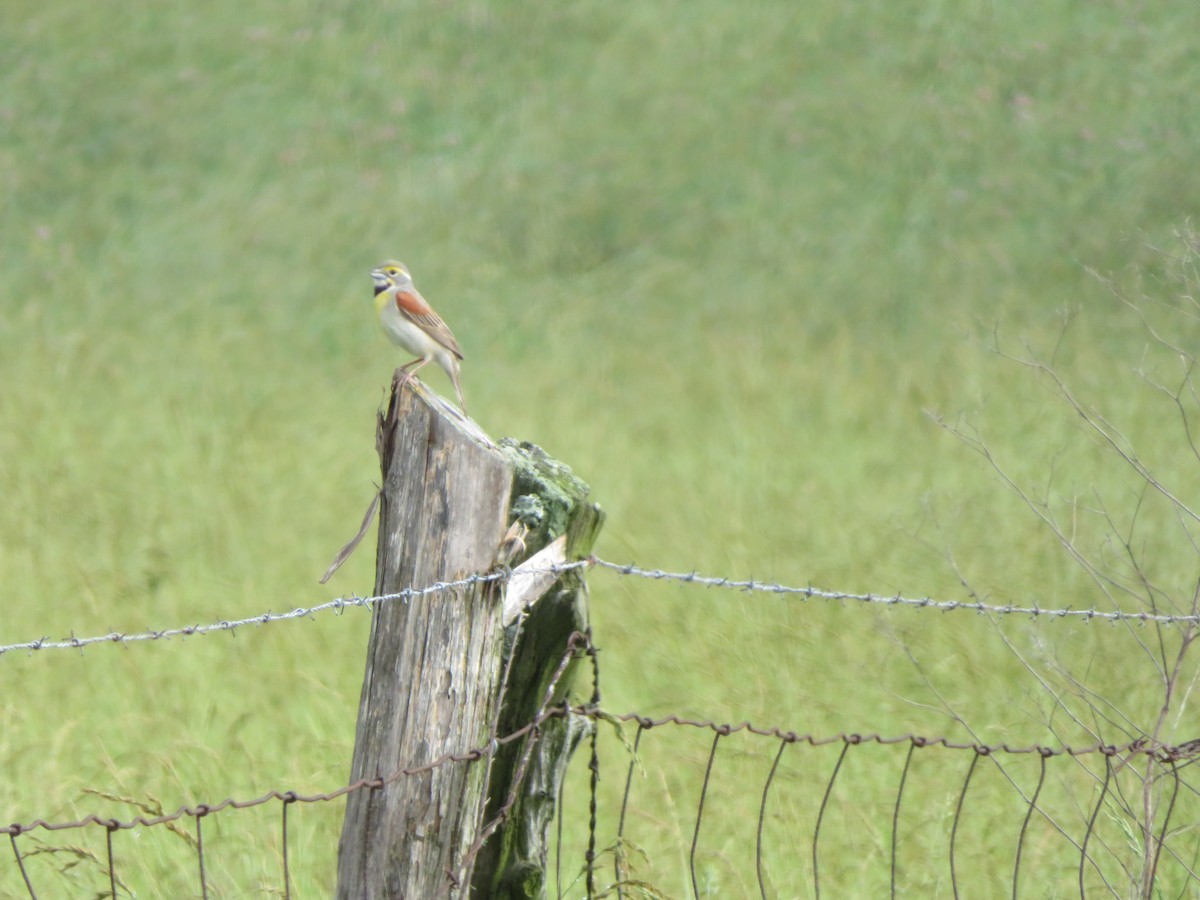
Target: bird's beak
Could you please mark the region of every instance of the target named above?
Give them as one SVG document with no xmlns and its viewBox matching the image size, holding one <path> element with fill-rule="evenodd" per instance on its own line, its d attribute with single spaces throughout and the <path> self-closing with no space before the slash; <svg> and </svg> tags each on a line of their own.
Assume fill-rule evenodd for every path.
<svg viewBox="0 0 1200 900">
<path fill-rule="evenodd" d="M 391 281 L 383 271 L 377 268 L 370 272 L 374 282 L 375 294 L 377 295 L 390 287 Z"/>
</svg>

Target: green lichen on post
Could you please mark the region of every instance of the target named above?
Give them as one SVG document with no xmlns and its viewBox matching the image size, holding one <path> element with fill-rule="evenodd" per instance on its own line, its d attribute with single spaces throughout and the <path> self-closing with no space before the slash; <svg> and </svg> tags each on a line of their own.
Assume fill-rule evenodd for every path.
<svg viewBox="0 0 1200 900">
<path fill-rule="evenodd" d="M 514 484 L 511 510 L 530 530 L 526 543 L 531 553 L 541 549 L 560 535 L 567 533 L 578 510 L 589 494 L 589 487 L 584 481 L 573 474 L 569 466 L 548 456 L 540 447 L 528 442 L 519 442 L 511 438 L 503 438 L 499 445 L 500 451 L 514 468 Z M 568 555 L 581 555 L 590 551 L 590 545 L 585 548 L 568 548 Z"/>
<path fill-rule="evenodd" d="M 546 896 L 546 873 L 540 866 L 526 864 L 517 864 L 507 871 L 499 883 L 494 887 L 493 900 L 533 900 Z"/>
<path fill-rule="evenodd" d="M 561 811 L 555 808 L 571 754 L 591 726 L 586 720 L 567 717 L 549 719 L 533 736 L 500 747 L 492 761 L 485 821 L 491 819 L 512 798 L 504 823 L 482 848 L 475 865 L 472 895 L 518 900 L 545 897 L 550 825 Z M 583 571 L 566 571 L 532 607 L 507 630 L 505 645 L 509 675 L 498 723 L 498 734 L 509 734 L 526 725 L 540 711 L 555 674 L 560 674 L 549 703 L 555 706 L 569 699 L 580 660 L 573 660 L 562 673 L 558 671 L 573 634 L 588 630 L 588 614 Z M 589 555 L 605 518 L 599 506 L 588 500 L 589 487 L 564 464 L 553 459 L 534 444 L 503 439 L 499 448 L 514 470 L 509 520 L 518 519 L 528 528 L 523 558 L 530 556 L 565 534 L 567 560 Z M 521 783 L 514 785 L 522 754 L 530 754 Z"/>
</svg>

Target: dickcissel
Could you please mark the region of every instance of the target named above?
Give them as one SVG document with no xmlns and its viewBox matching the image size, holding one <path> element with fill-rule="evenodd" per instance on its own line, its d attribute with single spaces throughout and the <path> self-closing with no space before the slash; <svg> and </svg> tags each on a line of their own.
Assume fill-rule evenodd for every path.
<svg viewBox="0 0 1200 900">
<path fill-rule="evenodd" d="M 436 361 L 450 377 L 464 413 L 466 408 L 460 383 L 460 361 L 463 355 L 455 338 L 449 328 L 417 290 L 406 266 L 390 259 L 372 270 L 371 274 L 374 281 L 375 305 L 381 326 L 393 343 L 418 357 L 400 368 L 404 374 L 402 382 L 413 377 L 418 370 L 431 361 Z"/>
</svg>

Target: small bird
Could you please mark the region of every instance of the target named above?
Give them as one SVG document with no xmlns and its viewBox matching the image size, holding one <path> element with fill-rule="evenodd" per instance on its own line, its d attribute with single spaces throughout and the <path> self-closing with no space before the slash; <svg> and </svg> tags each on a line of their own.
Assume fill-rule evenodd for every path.
<svg viewBox="0 0 1200 900">
<path fill-rule="evenodd" d="M 460 361 L 463 355 L 453 334 L 444 322 L 416 289 L 408 269 L 400 262 L 388 260 L 371 271 L 374 282 L 375 304 L 381 326 L 392 342 L 411 353 L 416 354 L 417 358 L 399 368 L 404 373 L 401 383 L 413 377 L 419 369 L 432 360 L 436 360 L 449 376 L 456 391 L 460 405 L 466 415 L 466 407 L 460 383 Z"/>
</svg>

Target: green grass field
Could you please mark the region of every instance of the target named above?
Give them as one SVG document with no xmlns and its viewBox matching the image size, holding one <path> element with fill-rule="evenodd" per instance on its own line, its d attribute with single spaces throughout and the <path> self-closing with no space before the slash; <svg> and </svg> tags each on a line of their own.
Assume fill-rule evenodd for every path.
<svg viewBox="0 0 1200 900">
<path fill-rule="evenodd" d="M 371 320 L 369 269 L 385 257 L 400 257 L 463 344 L 466 398 L 486 432 L 536 442 L 584 477 L 609 516 L 598 555 L 654 567 L 856 591 L 969 599 L 959 574 L 989 602 L 1079 608 L 1109 601 L 985 460 L 928 415 L 975 426 L 1011 477 L 1050 504 L 1082 550 L 1162 605 L 1189 603 L 1197 576 L 1194 524 L 1092 437 L 1042 377 L 990 349 L 1044 356 L 1115 425 L 1181 501 L 1195 503 L 1200 477 L 1174 402 L 1138 372 L 1178 385 L 1185 373 L 1092 270 L 1144 301 L 1184 350 L 1197 348 L 1197 318 L 1157 307 L 1197 289 L 1195 248 L 1177 236 L 1200 205 L 1200 70 L 1193 62 L 1200 10 L 1187 4 L 697 3 L 101 4 L 15 2 L 0 19 L 0 643 L 212 622 L 371 592 L 371 541 L 324 587 L 316 579 L 357 526 L 377 475 L 373 420 L 399 356 Z M 847 605 L 673 586 L 597 572 L 590 581 L 606 708 L 776 725 L 801 732 L 912 732 L 1019 744 L 1121 742 L 1152 730 L 1164 698 L 1156 662 L 1177 652 L 1182 631 Z M 0 657 L 0 823 L 138 814 L 91 791 L 174 807 L 278 790 L 331 791 L 347 779 L 369 618 L 359 611 L 203 638 Z M 690 896 L 688 852 L 711 734 L 650 733 L 627 830 L 646 855 L 636 872 L 666 896 Z M 892 808 L 904 750 L 857 748 L 822 831 L 822 897 L 886 893 Z M 754 893 L 754 828 L 773 741 L 740 740 L 717 766 L 697 865 L 705 897 Z M 906 789 L 900 885 L 912 896 L 951 896 L 945 834 L 967 759 L 921 750 Z M 817 806 L 837 751 L 789 749 L 767 827 L 771 888 L 781 897 L 813 895 L 807 864 Z M 205 822 L 211 897 L 280 895 L 277 806 Z M 1025 803 L 994 768 L 970 799 L 971 835 L 957 873 L 969 896 L 1007 895 Z M 42 896 L 96 896 L 108 889 L 102 829 L 21 837 Z M 116 836 L 120 877 L 137 896 L 199 896 L 193 849 L 160 827 Z M 297 808 L 289 847 L 298 897 L 331 893 L 341 805 Z M 1074 896 L 1078 853 L 1039 817 L 1023 863 L 1028 896 Z M 1055 771 L 1045 802 L 1075 827 L 1095 800 L 1095 785 L 1069 764 Z M 600 844 L 610 842 L 628 755 L 606 731 Z M 1103 818 L 1114 895 L 1137 895 L 1119 861 L 1137 858 L 1138 839 L 1114 813 Z M 1200 733 L 1188 696 L 1198 668 L 1186 659 L 1163 739 L 1182 742 Z M 587 815 L 582 765 L 568 797 L 568 844 L 580 848 Z M 1162 889 L 1176 896 L 1195 844 L 1182 833 Z M 0 862 L 0 897 L 25 895 L 12 859 Z M 1037 760 L 1011 769 L 1028 792 Z"/>
</svg>

